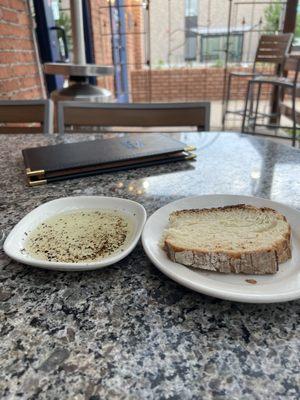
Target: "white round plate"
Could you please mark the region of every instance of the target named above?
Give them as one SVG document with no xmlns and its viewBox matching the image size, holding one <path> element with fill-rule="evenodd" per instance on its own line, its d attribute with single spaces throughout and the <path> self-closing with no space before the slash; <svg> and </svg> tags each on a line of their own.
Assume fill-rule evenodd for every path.
<svg viewBox="0 0 300 400">
<path fill-rule="evenodd" d="M 38 207 L 26 215 L 12 230 L 5 241 L 3 249 L 9 257 L 19 262 L 37 267 L 54 270 L 69 271 L 81 271 L 98 269 L 116 263 L 128 255 L 135 247 L 139 239 L 146 220 L 146 212 L 143 206 L 136 202 L 125 199 L 112 197 L 92 196 L 79 196 L 77 197 L 69 197 L 57 199 L 46 203 Z M 104 259 L 86 263 L 72 263 L 45 261 L 33 257 L 24 251 L 24 243 L 29 232 L 39 225 L 43 221 L 58 214 L 81 209 L 98 209 L 117 210 L 128 215 L 134 223 L 134 229 L 130 240 L 122 252 L 117 253 Z"/>
<path fill-rule="evenodd" d="M 185 198 L 171 203 L 159 209 L 148 219 L 143 230 L 142 239 L 144 250 L 154 265 L 158 267 L 165 275 L 182 285 L 201 293 L 223 299 L 251 303 L 271 303 L 288 301 L 300 298 L 300 212 L 283 204 L 260 198 L 234 195 L 206 195 L 195 197 Z M 177 263 L 172 262 L 161 248 L 159 242 L 168 223 L 169 214 L 173 211 L 183 209 L 220 207 L 235 204 L 248 204 L 260 207 L 270 207 L 285 215 L 292 229 L 292 259 L 279 265 L 279 271 L 273 275 L 262 275 L 226 274 L 196 270 Z M 258 282 L 255 284 L 246 282 L 250 279 Z"/>
</svg>

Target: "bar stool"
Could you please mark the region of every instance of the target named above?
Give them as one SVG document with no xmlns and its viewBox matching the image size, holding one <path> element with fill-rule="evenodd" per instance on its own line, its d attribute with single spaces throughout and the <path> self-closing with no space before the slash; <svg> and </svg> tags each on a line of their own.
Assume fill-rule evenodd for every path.
<svg viewBox="0 0 300 400">
<path fill-rule="evenodd" d="M 224 130 L 226 119 L 226 114 L 235 114 L 243 116 L 244 110 L 229 110 L 228 107 L 230 99 L 232 78 L 254 78 L 258 76 L 274 76 L 274 74 L 263 74 L 258 69 L 258 64 L 261 63 L 274 64 L 274 72 L 281 74 L 280 66 L 282 66 L 285 58 L 290 48 L 293 38 L 293 33 L 284 33 L 286 34 L 270 35 L 262 35 L 259 41 L 253 66 L 252 72 L 229 72 L 227 88 L 225 97 L 225 101 L 222 125 Z"/>
<path fill-rule="evenodd" d="M 298 77 L 300 69 L 300 58 L 288 57 L 284 63 L 283 76 L 276 77 L 260 76 L 253 79 L 249 80 L 248 84 L 242 127 L 242 132 L 256 134 L 256 128 L 257 126 L 269 128 L 282 129 L 292 129 L 292 145 L 295 146 L 297 137 L 297 124 L 300 124 L 300 112 L 296 110 L 296 102 L 297 96 L 300 97 L 300 83 L 298 83 Z M 278 105 L 277 109 L 279 113 L 265 113 L 259 112 L 259 104 L 261 96 L 262 87 L 267 84 L 278 88 L 278 94 L 277 99 Z M 259 123 L 257 122 L 259 118 L 279 118 L 279 124 L 267 123 Z M 280 116 L 284 116 L 292 120 L 292 127 L 280 124 Z M 251 93 L 253 93 L 256 84 L 258 87 L 255 102 L 255 111 L 253 106 L 250 102 Z M 287 94 L 290 98 L 290 103 L 288 104 L 285 102 Z M 288 137 L 276 135 L 277 138 L 288 139 Z M 268 134 L 261 134 L 265 136 L 272 136 Z M 250 103 L 250 106 L 248 110 L 248 103 Z M 294 77 L 290 77 L 292 73 Z M 246 121 L 248 122 L 246 126 Z"/>
</svg>

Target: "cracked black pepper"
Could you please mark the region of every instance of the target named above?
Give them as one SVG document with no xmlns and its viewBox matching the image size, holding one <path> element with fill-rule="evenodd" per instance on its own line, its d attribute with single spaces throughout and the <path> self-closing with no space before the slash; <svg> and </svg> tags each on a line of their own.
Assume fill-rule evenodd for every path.
<svg viewBox="0 0 300 400">
<path fill-rule="evenodd" d="M 73 263 L 86 262 L 90 262 L 110 256 L 119 251 L 122 251 L 132 233 L 132 221 L 124 214 L 116 210 L 81 210 L 73 212 L 64 213 L 48 219 L 43 222 L 29 234 L 25 246 L 27 253 L 37 258 L 55 262 L 68 262 Z"/>
</svg>

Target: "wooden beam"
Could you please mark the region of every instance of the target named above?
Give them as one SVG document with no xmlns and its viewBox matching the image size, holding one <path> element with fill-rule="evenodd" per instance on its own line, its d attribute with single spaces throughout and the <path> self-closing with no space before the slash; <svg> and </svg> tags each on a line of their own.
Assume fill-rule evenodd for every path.
<svg viewBox="0 0 300 400">
<path fill-rule="evenodd" d="M 294 33 L 296 25 L 296 21 L 297 11 L 298 0 L 287 0 L 285 16 L 283 30 L 284 33 Z"/>
<path fill-rule="evenodd" d="M 294 33 L 296 25 L 296 21 L 297 11 L 298 0 L 287 0 L 285 14 L 283 30 L 283 33 Z M 273 90 L 271 102 L 271 110 L 272 114 L 277 114 L 278 112 L 278 103 L 277 99 L 279 95 L 279 92 L 278 87 L 274 87 Z M 278 124 L 278 117 L 271 117 L 270 122 Z"/>
</svg>

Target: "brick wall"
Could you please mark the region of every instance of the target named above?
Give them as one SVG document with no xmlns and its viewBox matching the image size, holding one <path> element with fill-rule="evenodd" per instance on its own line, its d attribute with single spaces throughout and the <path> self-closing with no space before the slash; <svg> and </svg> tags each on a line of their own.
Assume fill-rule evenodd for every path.
<svg viewBox="0 0 300 400">
<path fill-rule="evenodd" d="M 26 0 L 0 0 L 0 99 L 33 99 L 43 97 L 42 86 L 39 74 L 38 66 L 38 62 L 35 51 L 31 27 L 31 19 Z"/>
<path fill-rule="evenodd" d="M 155 102 L 190 101 L 204 100 L 211 101 L 222 100 L 223 96 L 224 82 L 224 68 L 204 67 L 202 68 L 187 68 L 152 70 L 137 70 L 131 72 L 132 92 L 132 96 L 133 102 Z M 247 87 L 247 78 L 233 78 L 231 88 L 231 99 L 238 100 L 244 100 Z M 262 98 L 266 98 L 269 93 L 269 88 L 265 86 L 262 94 Z M 234 68 L 234 71 L 240 71 L 245 72 L 252 70 L 249 68 Z"/>
</svg>

